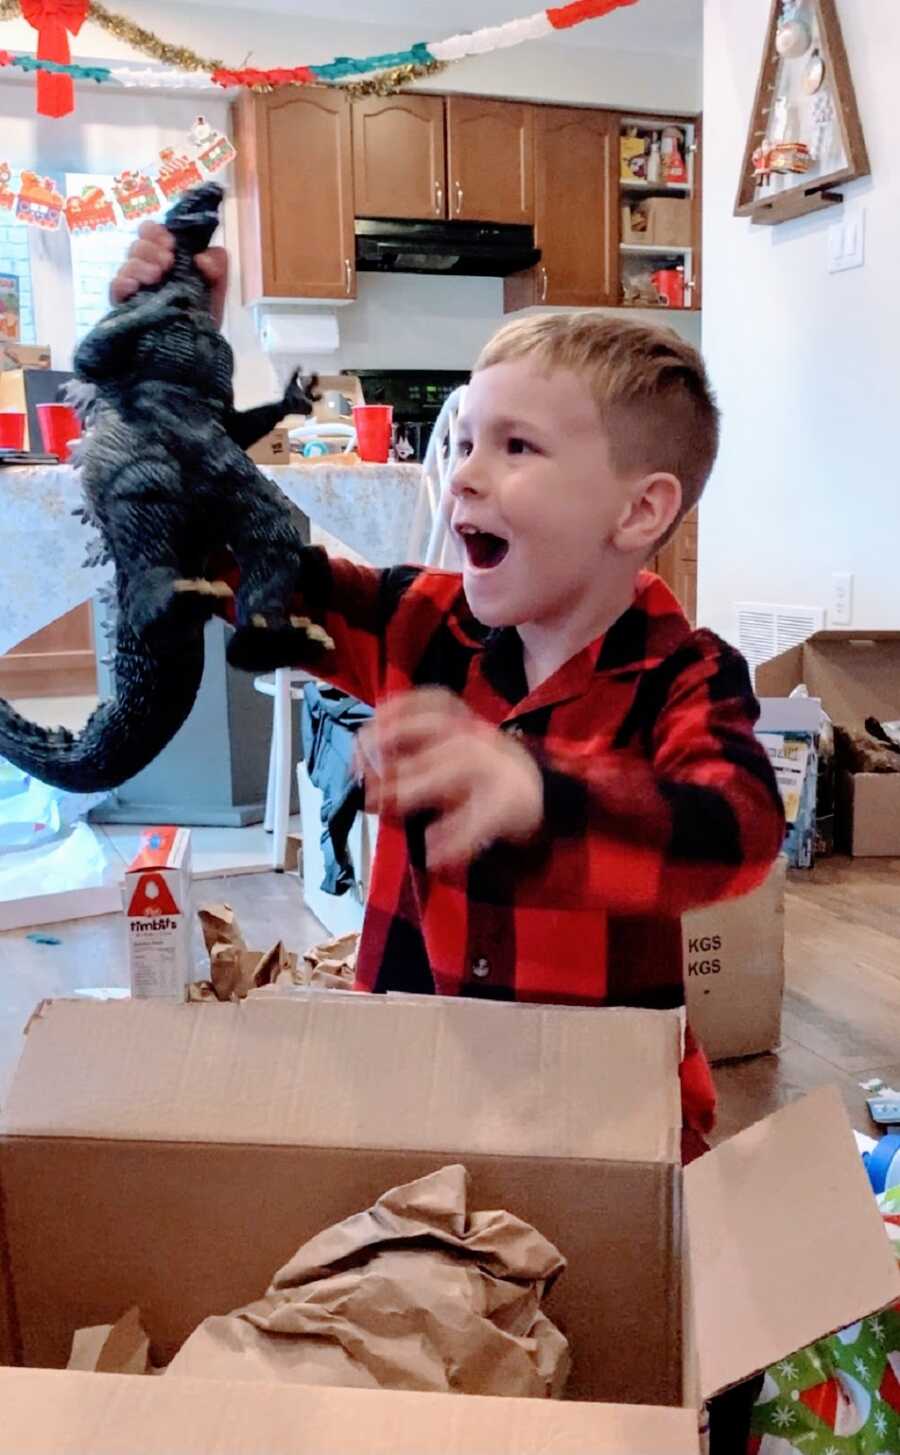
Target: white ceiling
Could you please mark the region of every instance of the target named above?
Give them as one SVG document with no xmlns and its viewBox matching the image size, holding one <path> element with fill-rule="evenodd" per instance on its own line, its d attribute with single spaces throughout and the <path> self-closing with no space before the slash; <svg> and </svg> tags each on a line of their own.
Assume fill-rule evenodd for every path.
<svg viewBox="0 0 900 1455">
<path fill-rule="evenodd" d="M 436 39 L 461 31 L 473 30 L 531 14 L 540 8 L 541 0 L 454 0 L 448 5 L 447 0 L 192 0 L 222 9 L 245 10 L 249 8 L 276 13 L 290 13 L 295 20 L 304 16 L 326 19 L 338 25 L 344 21 L 376 23 L 408 29 L 410 41 Z M 701 49 L 703 0 L 639 0 L 631 5 L 559 35 L 562 42 L 622 50 L 698 55 Z"/>
</svg>

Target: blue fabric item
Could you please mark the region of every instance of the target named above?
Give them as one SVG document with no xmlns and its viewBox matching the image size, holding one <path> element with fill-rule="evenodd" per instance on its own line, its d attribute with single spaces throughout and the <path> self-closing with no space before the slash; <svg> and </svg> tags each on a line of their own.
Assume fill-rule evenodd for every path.
<svg viewBox="0 0 900 1455">
<path fill-rule="evenodd" d="M 340 895 L 350 891 L 357 892 L 355 872 L 349 855 L 348 840 L 356 815 L 364 806 L 363 788 L 352 772 L 356 732 L 373 716 L 373 710 L 353 697 L 336 690 L 310 683 L 305 686 L 300 728 L 302 756 L 312 784 L 322 793 L 321 820 L 323 826 L 320 839 L 326 871 L 320 888 L 327 893 Z"/>
</svg>

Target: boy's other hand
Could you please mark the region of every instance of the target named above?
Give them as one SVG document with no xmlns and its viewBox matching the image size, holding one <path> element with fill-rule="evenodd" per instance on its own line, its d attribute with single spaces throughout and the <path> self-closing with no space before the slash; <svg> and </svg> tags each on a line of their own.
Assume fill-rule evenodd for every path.
<svg viewBox="0 0 900 1455">
<path fill-rule="evenodd" d="M 399 819 L 423 812 L 436 816 L 426 831 L 427 864 L 431 870 L 461 868 L 498 841 L 525 841 L 539 829 L 543 816 L 543 785 L 539 768 L 525 747 L 473 714 L 456 696 L 442 689 L 420 689 L 388 699 L 358 737 L 357 764 L 366 786 L 366 809 Z"/>
<path fill-rule="evenodd" d="M 172 234 L 161 224 L 148 221 L 143 223 L 125 261 L 113 279 L 110 289 L 110 299 L 113 304 L 121 303 L 136 293 L 141 286 L 151 286 L 158 283 L 170 270 L 174 261 L 174 240 Z M 224 311 L 228 272 L 228 257 L 224 248 L 212 247 L 196 256 L 196 264 L 211 286 L 210 312 L 217 327 L 221 327 Z"/>
</svg>

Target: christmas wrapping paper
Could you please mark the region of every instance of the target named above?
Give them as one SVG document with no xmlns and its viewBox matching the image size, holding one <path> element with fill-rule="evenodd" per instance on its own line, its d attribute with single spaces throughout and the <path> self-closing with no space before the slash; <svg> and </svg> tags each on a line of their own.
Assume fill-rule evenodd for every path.
<svg viewBox="0 0 900 1455">
<path fill-rule="evenodd" d="M 767 1371 L 753 1417 L 748 1455 L 900 1455 L 900 1303 L 880 1315 L 873 1316 L 816 1343 Z M 888 1233 L 900 1262 L 900 1188 L 882 1194 L 879 1203 Z"/>
</svg>

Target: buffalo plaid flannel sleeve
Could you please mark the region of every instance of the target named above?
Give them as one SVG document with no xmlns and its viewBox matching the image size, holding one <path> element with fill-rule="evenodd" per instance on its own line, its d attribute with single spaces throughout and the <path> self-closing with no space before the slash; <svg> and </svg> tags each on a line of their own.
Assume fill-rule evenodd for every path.
<svg viewBox="0 0 900 1455">
<path fill-rule="evenodd" d="M 763 881 L 783 842 L 784 822 L 782 805 L 771 767 L 752 730 L 759 713 L 744 659 L 713 637 L 700 633 L 649 677 L 644 727 L 635 728 L 646 751 L 609 751 L 591 758 L 562 749 L 541 755 L 545 824 L 523 858 L 530 863 L 519 883 L 520 903 L 533 898 L 547 905 L 594 907 L 622 915 L 676 917 L 694 907 L 747 893 Z"/>
</svg>

